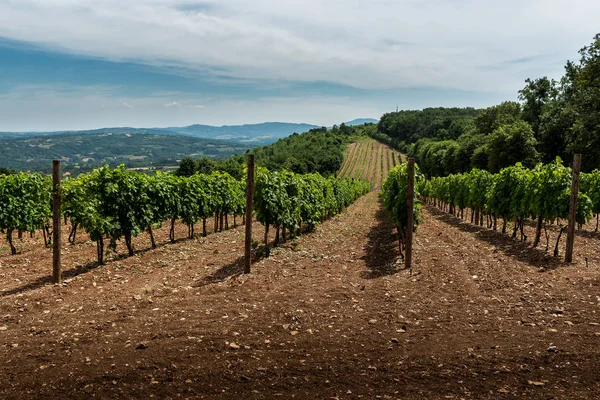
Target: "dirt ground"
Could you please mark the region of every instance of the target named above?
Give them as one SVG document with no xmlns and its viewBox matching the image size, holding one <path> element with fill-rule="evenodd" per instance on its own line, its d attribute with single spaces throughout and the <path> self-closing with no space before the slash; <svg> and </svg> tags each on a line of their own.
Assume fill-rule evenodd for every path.
<svg viewBox="0 0 600 400">
<path fill-rule="evenodd" d="M 49 286 L 50 252 L 27 240 L 19 244 L 23 253 L 12 257 L 3 252 L 0 261 L 0 399 L 154 398 L 294 399 L 592 399 L 600 397 L 600 236 L 592 233 L 577 235 L 575 262 L 568 266 L 505 235 L 468 224 L 426 205 L 425 219 L 415 235 L 415 264 L 412 275 L 399 264 L 394 231 L 380 205 L 376 191 L 358 200 L 344 213 L 302 237 L 273 250 L 270 258 L 256 261 L 251 275 L 240 275 L 244 227 L 169 245 L 166 230 L 158 230 L 159 248 L 151 252 L 145 235 L 134 242 L 140 250 L 133 258 L 111 259 L 105 267 L 94 266 L 95 247 L 82 234 L 77 246 L 66 245 L 64 259 L 67 281 L 62 286 Z M 255 224 L 256 239 L 263 235 L 259 224 Z M 180 226 L 177 237 L 185 236 L 185 227 Z"/>
</svg>

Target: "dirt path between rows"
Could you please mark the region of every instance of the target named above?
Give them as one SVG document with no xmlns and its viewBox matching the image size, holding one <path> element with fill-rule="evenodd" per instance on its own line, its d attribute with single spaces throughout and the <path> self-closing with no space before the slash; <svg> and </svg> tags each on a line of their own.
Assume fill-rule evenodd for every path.
<svg viewBox="0 0 600 400">
<path fill-rule="evenodd" d="M 163 247 L 78 274 L 63 287 L 43 286 L 28 287 L 26 280 L 0 295 L 0 396 L 4 399 L 83 398 L 123 398 L 328 399 L 380 398 L 395 399 L 592 399 L 600 392 L 600 273 L 597 267 L 580 265 L 542 269 L 510 254 L 490 239 L 483 240 L 434 208 L 425 207 L 425 220 L 415 235 L 415 268 L 412 276 L 398 264 L 395 232 L 379 203 L 377 191 L 358 200 L 344 213 L 308 234 L 272 251 L 272 257 L 254 263 L 251 276 L 239 275 L 243 227 Z"/>
</svg>

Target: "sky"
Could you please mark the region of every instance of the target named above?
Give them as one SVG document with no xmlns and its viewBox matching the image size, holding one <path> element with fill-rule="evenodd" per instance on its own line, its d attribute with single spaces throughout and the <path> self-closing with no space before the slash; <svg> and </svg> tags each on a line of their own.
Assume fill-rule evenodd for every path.
<svg viewBox="0 0 600 400">
<path fill-rule="evenodd" d="M 43 131 L 89 129 L 112 126 L 153 127 L 182 126 L 192 124 L 228 125 L 272 121 L 299 122 L 327 125 L 364 117 L 376 118 L 395 109 L 418 109 L 437 106 L 484 107 L 515 99 L 526 78 L 561 77 L 567 60 L 578 60 L 578 49 L 590 43 L 599 29 L 600 3 L 596 0 L 281 0 L 0 0 L 0 131 Z"/>
</svg>

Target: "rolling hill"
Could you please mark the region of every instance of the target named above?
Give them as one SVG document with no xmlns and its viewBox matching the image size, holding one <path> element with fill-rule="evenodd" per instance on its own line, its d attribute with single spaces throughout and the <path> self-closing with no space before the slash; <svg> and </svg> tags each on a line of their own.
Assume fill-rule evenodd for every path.
<svg viewBox="0 0 600 400">
<path fill-rule="evenodd" d="M 176 167 L 180 159 L 188 156 L 196 158 L 204 155 L 215 158 L 222 158 L 245 152 L 249 146 L 235 142 L 212 139 L 205 139 L 173 134 L 168 135 L 106 132 L 102 133 L 67 133 L 48 136 L 28 136 L 16 139 L 0 139 L 0 166 L 15 170 L 49 172 L 52 159 L 61 159 L 63 163 L 63 170 L 71 173 L 84 172 L 105 164 L 113 166 L 124 164 L 129 168 L 153 168 Z"/>
</svg>

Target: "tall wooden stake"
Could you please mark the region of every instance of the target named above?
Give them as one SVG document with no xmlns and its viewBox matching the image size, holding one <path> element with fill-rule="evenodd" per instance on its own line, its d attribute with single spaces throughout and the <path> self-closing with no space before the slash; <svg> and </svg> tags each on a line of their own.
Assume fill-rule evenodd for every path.
<svg viewBox="0 0 600 400">
<path fill-rule="evenodd" d="M 52 282 L 56 284 L 61 282 L 62 275 L 61 262 L 61 212 L 60 214 L 61 206 L 61 192 L 60 188 L 61 182 L 61 175 L 60 160 L 53 160 L 52 167 L 53 165 L 53 175 L 52 173 L 53 181 L 52 192 L 53 208 L 52 212 L 53 224 L 53 271 Z"/>
<path fill-rule="evenodd" d="M 580 176 L 581 162 L 582 158 L 581 154 L 575 154 L 574 156 L 572 180 L 572 190 L 570 199 L 569 216 L 566 247 L 565 260 L 566 263 L 571 263 L 573 258 L 574 240 L 575 235 L 576 217 Z"/>
<path fill-rule="evenodd" d="M 406 239 L 406 259 L 405 257 L 406 268 L 409 268 L 412 275 L 412 251 L 413 233 L 414 191 L 414 170 L 415 158 L 408 158 L 408 175 L 407 198 L 407 216 Z"/>
<path fill-rule="evenodd" d="M 244 263 L 245 261 L 244 273 L 247 274 L 251 272 L 251 257 L 252 235 L 252 221 L 253 207 L 254 185 L 254 155 L 248 153 L 247 168 L 246 204 L 245 223 L 245 250 Z"/>
</svg>

